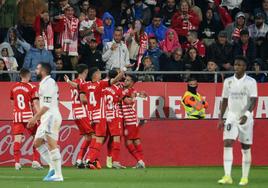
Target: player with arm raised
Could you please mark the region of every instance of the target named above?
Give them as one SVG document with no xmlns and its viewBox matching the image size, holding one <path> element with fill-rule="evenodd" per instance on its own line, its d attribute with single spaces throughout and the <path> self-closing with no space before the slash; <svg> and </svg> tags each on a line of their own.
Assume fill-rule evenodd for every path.
<svg viewBox="0 0 268 188">
<path fill-rule="evenodd" d="M 258 94 L 257 93 L 257 86 L 256 81 L 252 78 L 246 75 L 245 71 L 247 67 L 247 60 L 244 56 L 239 56 L 235 58 L 234 65 L 235 75 L 229 78 L 225 79 L 223 87 L 222 97 L 223 99 L 221 107 L 221 112 L 218 127 L 224 129 L 223 135 L 224 145 L 224 153 L 223 157 L 224 163 L 224 170 L 225 174 L 222 179 L 217 182 L 220 184 L 232 184 L 233 182 L 231 175 L 232 166 L 233 158 L 233 145 L 236 139 L 240 141 L 242 148 L 242 177 L 240 181 L 239 185 L 243 186 L 248 184 L 248 178 L 251 162 L 251 147 L 253 140 L 253 127 L 254 123 L 253 116 L 253 111 L 256 104 Z M 223 119 L 225 113 L 228 107 L 227 117 L 225 123 Z"/>
<path fill-rule="evenodd" d="M 133 75 L 127 75 L 125 79 L 124 86 L 123 96 L 122 107 L 124 122 L 124 134 L 125 138 L 126 146 L 128 150 L 137 161 L 137 165 L 133 168 L 145 168 L 145 165 L 143 157 L 143 152 L 140 137 L 139 131 L 140 129 L 140 124 L 138 121 L 136 109 L 135 104 L 135 97 L 145 97 L 145 94 L 141 92 L 139 94 L 133 87 L 136 82 L 137 82 L 137 78 Z"/>
<path fill-rule="evenodd" d="M 62 118 L 59 109 L 58 101 L 59 93 L 57 84 L 54 79 L 50 78 L 52 67 L 47 63 L 42 63 L 37 65 L 36 71 L 37 77 L 41 77 L 41 81 L 39 85 L 40 109 L 28 123 L 28 127 L 32 127 L 40 118 L 40 124 L 37 130 L 35 137 L 34 145 L 38 150 L 43 159 L 49 164 L 49 171 L 47 175 L 42 181 L 63 181 L 61 166 L 61 154 L 57 144 Z"/>
<path fill-rule="evenodd" d="M 82 85 L 80 84 L 87 82 L 84 80 L 86 80 L 88 72 L 88 66 L 84 64 L 79 64 L 77 67 L 78 77 L 74 80 L 71 82 L 75 85 L 71 86 L 72 110 L 74 120 L 79 129 L 80 133 L 83 137 L 84 139 L 79 151 L 77 159 L 75 166 L 78 168 L 84 168 L 84 164 L 82 160 L 83 160 L 85 153 L 86 153 L 91 141 L 94 131 L 91 125 L 91 124 L 88 112 L 87 105 L 82 103 L 80 100 L 78 85 Z M 65 81 L 68 82 L 69 77 L 65 76 Z"/>
<path fill-rule="evenodd" d="M 92 141 L 90 145 L 90 149 L 87 156 L 86 162 L 86 166 L 91 169 L 101 168 L 99 164 L 95 162 L 100 153 L 100 150 L 106 136 L 106 124 L 105 109 L 104 96 L 102 90 L 116 83 L 123 77 L 124 73 L 120 72 L 114 79 L 106 80 L 101 80 L 101 71 L 97 68 L 94 67 L 89 70 L 89 76 L 91 81 L 84 83 L 80 84 L 79 87 L 80 95 L 80 99 L 83 103 L 87 103 L 89 112 L 93 122 L 93 127 L 95 131 L 95 136 Z M 72 83 L 69 81 L 70 85 Z"/>
<path fill-rule="evenodd" d="M 14 116 L 12 130 L 14 137 L 14 145 L 13 147 L 15 163 L 15 169 L 20 171 L 21 167 L 20 160 L 21 154 L 21 150 L 20 152 L 21 147 L 22 137 L 26 129 L 30 135 L 34 136 L 37 128 L 37 123 L 31 128 L 26 128 L 27 126 L 28 120 L 32 118 L 34 113 L 39 110 L 39 98 L 36 86 L 33 85 L 29 82 L 31 78 L 31 74 L 28 69 L 22 68 L 19 74 L 21 81 L 16 83 L 11 89 L 10 94 L 10 98 L 12 102 Z M 32 168 L 38 169 L 42 169 L 42 167 L 38 161 L 39 161 L 40 156 L 38 152 L 34 146 L 33 149 L 33 157 Z"/>
</svg>

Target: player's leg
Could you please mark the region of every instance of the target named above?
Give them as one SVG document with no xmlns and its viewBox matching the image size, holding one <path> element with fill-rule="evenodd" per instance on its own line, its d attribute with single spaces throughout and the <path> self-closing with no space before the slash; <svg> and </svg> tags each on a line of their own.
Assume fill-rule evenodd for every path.
<svg viewBox="0 0 268 188">
<path fill-rule="evenodd" d="M 239 137 L 238 138 L 241 143 L 242 161 L 242 177 L 239 184 L 243 186 L 248 184 L 248 179 L 251 163 L 251 146 L 253 142 L 253 119 L 248 119 L 246 123 L 247 124 L 242 125 L 242 127 L 239 133 Z"/>
<path fill-rule="evenodd" d="M 22 136 L 24 135 L 20 134 L 16 134 L 15 136 L 14 134 L 14 144 L 13 148 L 15 163 L 15 168 L 16 170 L 20 170 L 21 168 L 20 160 L 21 156 L 21 144 Z"/>
<path fill-rule="evenodd" d="M 140 139 L 135 139 L 134 142 L 135 147 L 136 147 L 138 162 L 136 166 L 138 168 L 145 168 L 145 166 L 143 152 L 141 141 Z"/>
<path fill-rule="evenodd" d="M 105 139 L 108 139 L 107 146 L 107 152 L 106 163 L 106 167 L 108 168 L 112 168 L 112 146 L 113 140 L 112 136 L 110 136 L 109 130 L 107 133 L 108 136 L 109 134 L 108 138 Z"/>
<path fill-rule="evenodd" d="M 83 159 L 89 147 L 90 143 L 92 139 L 92 135 L 88 134 L 84 135 L 83 136 L 83 141 L 80 148 L 77 159 L 75 166 L 79 168 L 84 168 Z"/>
<path fill-rule="evenodd" d="M 40 155 L 37 149 L 33 143 L 33 156 L 32 167 L 33 169 L 37 169 L 38 170 L 43 169 L 43 168 L 40 163 Z M 36 124 L 34 127 L 29 129 L 28 127 L 27 130 L 32 137 L 33 135 L 33 139 L 35 135 L 37 130 L 38 125 Z"/>
<path fill-rule="evenodd" d="M 220 184 L 232 184 L 233 181 L 232 180 L 231 174 L 233 161 L 233 144 L 236 139 L 237 139 L 239 131 L 238 130 L 238 125 L 237 125 L 233 123 L 232 124 L 227 120 L 225 121 L 228 123 L 225 123 L 223 135 L 224 145 L 223 157 L 224 175 L 218 182 Z"/>
<path fill-rule="evenodd" d="M 112 167 L 118 169 L 125 169 L 126 167 L 120 164 L 119 160 L 121 145 L 121 136 L 113 136 L 112 149 Z"/>
</svg>

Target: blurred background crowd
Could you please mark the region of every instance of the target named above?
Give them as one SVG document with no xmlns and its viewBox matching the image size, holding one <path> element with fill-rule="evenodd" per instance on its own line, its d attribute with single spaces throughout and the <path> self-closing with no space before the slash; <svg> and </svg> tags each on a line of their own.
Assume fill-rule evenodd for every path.
<svg viewBox="0 0 268 188">
<path fill-rule="evenodd" d="M 186 81 L 189 75 L 185 74 L 153 75 L 149 72 L 156 71 L 205 71 L 209 72 L 222 71 L 233 71 L 233 58 L 238 55 L 245 55 L 248 59 L 248 70 L 255 71 L 250 75 L 260 82 L 268 82 L 267 74 L 259 72 L 268 68 L 268 0 L 0 0 L 0 81 L 16 80 L 11 74 L 1 73 L 1 70 L 15 71 L 23 67 L 34 70 L 39 62 L 50 63 L 54 70 L 60 71 L 65 70 L 75 70 L 76 65 L 81 63 L 86 64 L 90 67 L 97 67 L 101 70 L 120 69 L 125 68 L 134 71 L 143 71 L 147 73 L 139 76 L 139 81 L 160 81 L 179 82 Z M 211 74 L 201 74 L 196 76 L 199 82 L 214 82 L 215 76 Z M 63 81 L 63 74 L 56 74 L 54 78 L 58 81 Z M 217 77 L 218 82 L 223 80 L 228 74 L 221 75 Z M 37 80 L 33 75 L 32 81 Z"/>
</svg>

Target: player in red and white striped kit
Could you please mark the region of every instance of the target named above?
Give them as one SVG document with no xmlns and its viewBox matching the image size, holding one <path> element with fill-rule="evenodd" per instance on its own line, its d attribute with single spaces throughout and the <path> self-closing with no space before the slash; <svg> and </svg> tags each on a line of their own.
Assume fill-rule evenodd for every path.
<svg viewBox="0 0 268 188">
<path fill-rule="evenodd" d="M 14 110 L 13 111 L 14 116 L 12 130 L 14 137 L 14 147 L 13 145 L 15 164 L 15 169 L 20 171 L 21 167 L 20 161 L 21 155 L 21 150 L 20 152 L 21 147 L 22 137 L 26 129 L 29 134 L 33 136 L 35 135 L 37 128 L 37 124 L 32 128 L 27 128 L 27 124 L 29 120 L 33 117 L 34 111 L 38 111 L 39 107 L 39 98 L 37 88 L 29 82 L 31 77 L 31 74 L 29 70 L 22 68 L 19 74 L 22 82 L 18 82 L 11 88 L 10 95 L 10 100 L 12 101 Z M 39 161 L 40 156 L 38 152 L 34 146 L 33 149 L 33 158 L 32 167 L 36 169 L 41 169 L 42 167 L 38 161 Z"/>
<path fill-rule="evenodd" d="M 108 165 L 109 168 L 124 169 L 127 167 L 121 165 L 119 161 L 119 158 L 121 146 L 121 139 L 123 128 L 123 118 L 121 106 L 122 93 L 123 89 L 120 85 L 120 83 L 117 83 L 107 88 L 105 88 L 103 92 L 105 96 L 106 108 L 106 118 L 108 131 L 110 138 L 109 137 L 108 150 L 108 160 L 110 159 L 112 160 L 108 163 L 112 163 Z M 108 72 L 108 78 L 110 79 L 114 78 L 118 75 L 118 71 L 114 69 Z"/>
<path fill-rule="evenodd" d="M 86 165 L 87 167 L 92 169 L 101 168 L 100 164 L 96 161 L 99 155 L 101 147 L 103 143 L 106 136 L 106 126 L 105 105 L 104 96 L 102 91 L 106 88 L 119 81 L 123 77 L 123 73 L 120 73 L 116 78 L 109 80 L 101 80 L 101 73 L 99 69 L 94 67 L 89 70 L 89 78 L 92 80 L 79 85 L 80 97 L 81 102 L 87 104 L 90 117 L 92 118 L 93 126 L 95 133 L 95 135 L 92 140 L 90 144 L 90 149 L 87 156 Z M 69 80 L 68 83 L 72 84 Z"/>
<path fill-rule="evenodd" d="M 83 137 L 84 139 L 82 144 L 81 145 L 80 149 L 75 166 L 78 168 L 84 168 L 83 158 L 86 153 L 92 139 L 92 135 L 94 132 L 93 128 L 92 128 L 88 112 L 87 105 L 81 103 L 79 93 L 78 87 L 77 86 L 81 84 L 87 82 L 84 80 L 86 80 L 88 72 L 88 66 L 84 64 L 79 64 L 77 67 L 78 77 L 74 80 L 72 82 L 76 83 L 75 87 L 71 87 L 72 108 L 73 117 L 75 122 L 79 129 L 80 133 Z"/>
<path fill-rule="evenodd" d="M 124 85 L 123 96 L 122 107 L 124 122 L 124 134 L 125 138 L 126 146 L 128 150 L 137 161 L 137 165 L 133 168 L 145 168 L 145 165 L 143 157 L 143 152 L 140 137 L 139 130 L 140 132 L 140 124 L 137 117 L 137 113 L 135 105 L 135 97 L 139 96 L 141 97 L 145 97 L 145 93 L 138 93 L 133 87 L 137 79 L 134 75 L 127 75 L 125 79 Z"/>
</svg>

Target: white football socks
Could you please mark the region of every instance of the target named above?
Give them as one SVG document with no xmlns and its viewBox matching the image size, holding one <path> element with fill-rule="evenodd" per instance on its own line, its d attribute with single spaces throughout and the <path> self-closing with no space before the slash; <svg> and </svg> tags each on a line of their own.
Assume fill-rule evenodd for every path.
<svg viewBox="0 0 268 188">
<path fill-rule="evenodd" d="M 243 150 L 243 149 L 241 150 L 242 154 L 242 178 L 248 178 L 249 173 L 251 164 L 251 149 Z"/>
<path fill-rule="evenodd" d="M 49 166 L 49 171 L 54 169 L 54 167 L 52 163 L 50 158 L 50 154 L 48 149 L 46 145 L 44 144 L 43 143 L 40 147 L 36 148 L 38 151 L 40 155 Z"/>
<path fill-rule="evenodd" d="M 51 151 L 50 150 L 50 154 L 51 160 L 55 169 L 55 176 L 58 177 L 62 177 L 61 162 L 61 157 L 60 150 L 57 148 L 55 149 Z"/>
<path fill-rule="evenodd" d="M 232 165 L 233 161 L 233 148 L 231 147 L 224 147 L 224 157 L 223 155 L 224 161 L 224 168 L 225 176 L 231 176 Z"/>
</svg>

